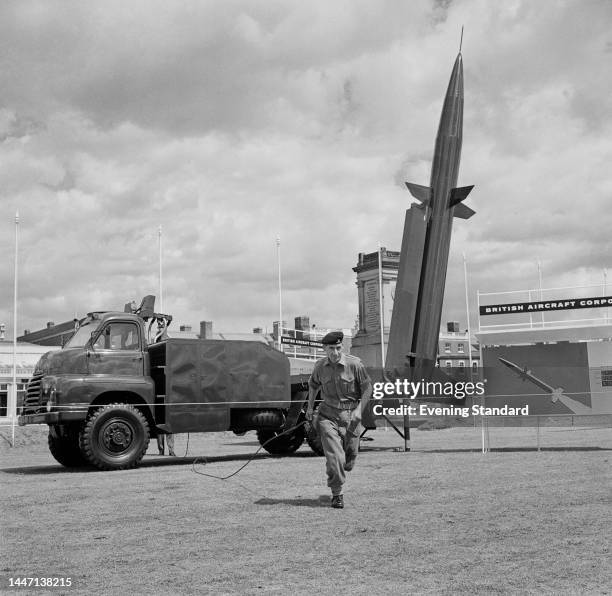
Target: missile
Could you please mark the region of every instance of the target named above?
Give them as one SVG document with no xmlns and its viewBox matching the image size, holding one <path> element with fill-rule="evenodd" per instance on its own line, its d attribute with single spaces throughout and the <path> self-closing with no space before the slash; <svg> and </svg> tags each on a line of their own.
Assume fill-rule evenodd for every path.
<svg viewBox="0 0 612 596">
<path fill-rule="evenodd" d="M 463 203 L 474 186 L 457 187 L 462 144 L 464 91 L 462 54 L 460 50 L 453 67 L 445 97 L 436 138 L 429 187 L 408 182 L 406 185 L 411 194 L 421 204 L 414 204 L 407 210 L 392 315 L 385 370 L 406 376 L 429 378 L 437 361 L 439 334 L 453 218 L 469 219 L 475 212 Z M 412 370 L 412 374 L 406 372 L 406 366 Z"/>
</svg>

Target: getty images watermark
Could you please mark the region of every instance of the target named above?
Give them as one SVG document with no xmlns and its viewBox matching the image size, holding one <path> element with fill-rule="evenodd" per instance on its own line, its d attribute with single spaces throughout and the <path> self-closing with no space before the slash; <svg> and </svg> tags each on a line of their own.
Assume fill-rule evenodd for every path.
<svg viewBox="0 0 612 596">
<path fill-rule="evenodd" d="M 475 382 L 435 382 L 422 380 L 417 382 L 399 379 L 394 382 L 374 382 L 373 387 L 373 399 L 381 399 L 385 397 L 394 398 L 424 399 L 431 398 L 463 399 L 467 397 L 482 397 L 485 392 L 485 385 L 483 381 Z M 467 417 L 471 415 L 498 416 L 529 416 L 529 406 L 513 407 L 506 405 L 499 407 L 487 407 L 473 403 L 470 408 L 453 405 L 441 407 L 433 406 L 424 403 L 417 405 L 402 404 L 397 406 L 385 406 L 380 403 L 375 403 L 372 408 L 373 415 L 398 416 L 456 416 Z"/>
</svg>

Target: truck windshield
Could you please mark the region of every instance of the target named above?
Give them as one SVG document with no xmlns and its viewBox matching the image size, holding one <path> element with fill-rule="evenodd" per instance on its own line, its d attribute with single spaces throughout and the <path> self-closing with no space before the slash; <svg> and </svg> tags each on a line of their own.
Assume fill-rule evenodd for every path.
<svg viewBox="0 0 612 596">
<path fill-rule="evenodd" d="M 71 338 L 67 342 L 64 346 L 64 348 L 84 347 L 91 338 L 91 334 L 98 328 L 100 321 L 96 320 L 93 320 L 83 323 Z"/>
</svg>

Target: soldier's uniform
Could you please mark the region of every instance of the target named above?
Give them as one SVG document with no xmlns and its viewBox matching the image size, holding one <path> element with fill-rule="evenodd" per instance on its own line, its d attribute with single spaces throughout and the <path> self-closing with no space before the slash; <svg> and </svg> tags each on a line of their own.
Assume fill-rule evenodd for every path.
<svg viewBox="0 0 612 596">
<path fill-rule="evenodd" d="M 341 496 L 346 476 L 345 472 L 353 468 L 357 455 L 360 435 L 363 429 L 361 423 L 354 418 L 364 392 L 370 390 L 371 382 L 366 370 L 359 358 L 341 353 L 339 362 L 333 364 L 327 356 L 317 361 L 309 381 L 310 388 L 315 391 L 320 389 L 322 402 L 312 422 L 320 436 L 326 459 L 327 483 L 331 489 L 333 497 L 340 497 L 340 506 L 344 505 Z M 342 342 L 342 332 L 334 332 L 323 338 L 323 344 L 336 345 Z"/>
</svg>

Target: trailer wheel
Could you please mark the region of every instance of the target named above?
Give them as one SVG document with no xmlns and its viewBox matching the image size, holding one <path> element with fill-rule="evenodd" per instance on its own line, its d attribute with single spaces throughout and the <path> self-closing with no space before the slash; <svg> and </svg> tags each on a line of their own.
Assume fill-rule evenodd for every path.
<svg viewBox="0 0 612 596">
<path fill-rule="evenodd" d="M 80 448 L 78 429 L 71 427 L 63 431 L 58 425 L 49 426 L 48 444 L 51 454 L 57 462 L 68 468 L 85 466 L 87 462 Z"/>
<path fill-rule="evenodd" d="M 280 436 L 281 431 L 257 430 L 257 438 L 266 451 L 274 455 L 286 455 L 291 454 L 298 450 L 303 443 L 304 439 L 304 432 L 303 427 L 299 427 L 291 432 Z"/>
<path fill-rule="evenodd" d="M 282 423 L 283 417 L 281 413 L 276 411 L 261 411 L 256 414 L 256 424 L 260 427 L 257 431 L 257 438 L 266 451 L 274 455 L 287 455 L 295 452 L 302 444 L 304 440 L 304 433 L 303 426 L 298 427 L 289 433 L 283 434 L 282 428 L 278 428 Z"/>
<path fill-rule="evenodd" d="M 148 424 L 142 413 L 132 405 L 116 403 L 104 406 L 92 412 L 88 417 L 80 434 L 80 443 L 82 452 L 89 463 L 102 470 L 116 470 L 133 468 L 141 461 L 148 447 L 150 437 Z"/>
</svg>

